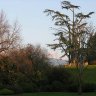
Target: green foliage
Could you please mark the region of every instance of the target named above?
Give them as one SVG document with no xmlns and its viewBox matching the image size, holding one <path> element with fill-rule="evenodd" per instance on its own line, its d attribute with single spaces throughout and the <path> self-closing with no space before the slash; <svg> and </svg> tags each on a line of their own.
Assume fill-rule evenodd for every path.
<svg viewBox="0 0 96 96">
<path fill-rule="evenodd" d="M 62 3 L 61 1 L 61 6 L 63 10 L 66 9 L 64 10 L 68 9 L 66 10 L 71 13 L 70 15 L 63 13 L 62 12 L 49 9 L 47 9 L 43 12 L 46 13 L 51 16 L 53 21 L 54 21 L 54 24 L 58 27 L 54 30 L 56 30 L 56 33 L 54 34 L 56 37 L 55 41 L 56 39 L 58 42 L 59 43 L 49 44 L 48 45 L 48 46 L 55 50 L 59 48 L 61 49 L 61 53 L 63 53 L 62 57 L 66 56 L 64 55 L 68 56 L 69 60 L 69 64 L 70 62 L 72 63 L 74 59 L 77 59 L 75 60 L 79 62 L 79 60 L 78 60 L 81 55 L 84 57 L 86 54 L 83 53 L 83 51 L 86 51 L 82 49 L 86 48 L 88 38 L 90 37 L 90 33 L 87 29 L 88 25 L 87 27 L 87 22 L 84 21 L 91 16 L 94 12 L 90 12 L 87 14 L 80 13 L 76 13 L 75 9 L 79 9 L 79 6 L 74 5 L 72 4 L 68 1 L 63 1 Z"/>
<path fill-rule="evenodd" d="M 93 92 L 96 91 L 96 75 L 95 77 L 96 73 L 96 66 L 94 65 L 88 65 L 87 68 L 86 66 L 84 71 L 83 69 L 83 77 L 82 88 L 83 92 L 91 92 L 89 91 Z M 78 74 L 77 76 L 78 69 L 77 71 L 76 67 L 72 68 L 71 66 L 70 68 L 67 69 L 72 73 L 72 76 L 74 81 L 72 84 L 71 83 L 69 87 L 68 85 L 68 90 L 72 92 L 77 92 L 78 88 L 78 81 L 77 83 L 78 76 L 77 78 Z"/>
<path fill-rule="evenodd" d="M 1 89 L 0 91 L 0 95 L 10 95 L 14 94 L 14 91 L 13 90 L 5 89 Z"/>
<path fill-rule="evenodd" d="M 82 86 L 82 91 L 85 92 L 95 92 L 96 90 L 96 84 L 92 83 L 83 83 Z M 77 92 L 78 90 L 78 84 L 76 83 L 72 83 L 74 84 L 70 84 L 68 87 L 67 91 L 72 92 Z"/>
<path fill-rule="evenodd" d="M 67 70 L 63 67 L 59 66 L 57 67 L 53 67 L 50 71 L 48 75 L 48 78 L 49 82 L 59 81 L 65 84 L 67 84 L 71 82 L 71 73 L 67 71 L 69 70 Z M 58 78 L 57 79 L 57 77 L 58 77 Z"/>
<path fill-rule="evenodd" d="M 60 81 L 53 81 L 50 87 L 52 88 L 51 91 L 56 92 L 64 92 L 65 90 L 65 84 Z"/>
<path fill-rule="evenodd" d="M 62 90 L 62 92 L 66 90 L 67 90 L 67 86 L 71 84 L 72 82 L 72 76 L 70 72 L 67 71 L 69 70 L 67 70 L 62 66 L 63 67 L 59 66 L 58 66 L 56 67 L 52 67 L 48 73 L 46 74 L 46 78 L 44 78 L 41 82 L 41 88 L 40 86 L 42 92 L 43 91 L 49 92 L 47 91 L 52 92 L 57 92 L 55 91 L 61 92 Z"/>
<path fill-rule="evenodd" d="M 55 50 L 59 48 L 60 48 L 62 54 L 63 52 L 63 55 L 61 57 L 67 56 L 69 60 L 69 65 L 70 63 L 72 64 L 76 66 L 77 66 L 78 72 L 78 78 L 77 76 L 78 80 L 77 81 L 79 86 L 78 87 L 78 91 L 81 95 L 82 93 L 82 81 L 83 83 L 82 79 L 83 79 L 82 77 L 84 65 L 83 63 L 86 59 L 88 55 L 88 47 L 86 46 L 88 42 L 87 42 L 90 36 L 90 31 L 88 29 L 87 22 L 84 21 L 91 16 L 94 12 L 90 12 L 87 14 L 80 13 L 76 13 L 75 9 L 79 9 L 79 6 L 74 5 L 72 4 L 68 1 L 65 1 L 61 2 L 61 7 L 66 10 L 66 8 L 68 12 L 72 12 L 70 13 L 72 14 L 68 15 L 64 13 L 61 13 L 61 12 L 48 9 L 47 8 L 44 12 L 51 16 L 55 23 L 53 24 L 59 27 L 56 28 L 56 33 L 54 35 L 58 38 L 54 39 L 58 41 L 58 42 L 54 44 L 48 44 L 48 46 Z"/>
<path fill-rule="evenodd" d="M 19 50 L 16 50 L 14 55 L 11 51 L 8 57 L 3 57 L 0 61 L 1 66 L 0 67 L 0 89 L 2 89 L 6 88 L 14 91 L 14 93 L 31 92 L 58 92 L 56 91 L 61 92 L 67 91 L 72 92 L 77 92 L 78 88 L 78 81 L 77 83 L 78 75 L 78 69 L 77 71 L 76 67 L 70 67 L 66 68 L 63 66 L 51 66 L 48 62 L 48 58 L 45 53 L 43 53 L 40 47 L 35 47 L 37 48 L 28 45 L 27 47 Z M 96 66 L 87 66 L 83 72 L 83 79 L 82 88 L 84 92 L 93 91 L 95 90 L 96 82 L 95 74 L 96 72 Z M 34 56 L 35 53 L 35 58 Z M 25 61 L 22 61 L 23 60 Z"/>
<path fill-rule="evenodd" d="M 96 90 L 96 84 L 92 83 L 84 83 L 82 87 L 84 93 L 85 92 L 95 92 Z"/>
<path fill-rule="evenodd" d="M 22 83 L 21 86 L 24 92 L 38 92 L 39 89 L 38 88 L 37 84 L 33 83 L 28 82 L 30 83 L 28 83 L 24 82 L 26 83 Z"/>
<path fill-rule="evenodd" d="M 88 63 L 91 65 L 95 65 L 96 63 L 96 32 L 95 34 L 96 30 L 94 29 L 93 28 L 92 33 L 93 33 L 90 37 L 88 41 Z"/>
<path fill-rule="evenodd" d="M 89 83 L 96 84 L 96 75 L 95 77 L 96 73 L 96 65 L 88 65 L 84 71 L 84 76 L 83 74 L 84 80 L 83 78 L 84 82 Z"/>
<path fill-rule="evenodd" d="M 14 90 L 15 93 L 27 92 L 31 92 L 38 91 L 40 90 L 38 86 L 39 86 L 39 81 L 44 79 L 45 77 L 46 79 L 46 72 L 47 74 L 50 70 L 49 69 L 51 68 L 48 62 L 48 59 L 46 51 L 41 48 L 40 46 L 35 46 L 29 45 L 21 49 L 10 50 L 10 52 L 8 54 L 1 57 L 0 58 L 0 85 L 1 85 L 5 88 L 10 88 L 8 89 Z"/>
</svg>

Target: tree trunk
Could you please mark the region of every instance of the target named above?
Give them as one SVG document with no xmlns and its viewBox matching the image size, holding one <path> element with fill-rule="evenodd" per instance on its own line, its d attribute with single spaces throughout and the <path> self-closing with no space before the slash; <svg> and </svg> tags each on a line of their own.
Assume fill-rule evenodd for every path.
<svg viewBox="0 0 96 96">
<path fill-rule="evenodd" d="M 79 78 L 79 83 L 78 86 L 79 84 L 78 89 L 78 94 L 81 95 L 82 95 L 82 79 L 81 74 L 80 72 L 79 76 L 78 80 Z"/>
<path fill-rule="evenodd" d="M 78 89 L 78 94 L 81 95 L 82 95 L 83 92 L 82 87 L 82 78 L 83 80 L 82 74 L 83 76 L 82 72 L 83 74 L 83 64 L 82 59 L 80 63 L 78 66 L 79 67 L 78 70 L 79 70 L 78 75 L 78 84 L 79 82 L 78 86 L 79 84 Z"/>
</svg>

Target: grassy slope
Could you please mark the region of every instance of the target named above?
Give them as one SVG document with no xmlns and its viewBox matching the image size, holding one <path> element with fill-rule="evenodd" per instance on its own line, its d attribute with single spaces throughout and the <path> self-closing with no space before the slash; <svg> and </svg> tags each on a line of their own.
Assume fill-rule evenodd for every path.
<svg viewBox="0 0 96 96">
<path fill-rule="evenodd" d="M 84 81 L 91 83 L 92 83 L 96 84 L 96 65 L 91 65 L 87 67 L 84 71 Z"/>
<path fill-rule="evenodd" d="M 96 84 L 96 65 L 88 65 L 88 66 L 84 68 L 83 73 L 83 78 L 84 82 L 91 83 L 92 83 Z M 77 75 L 78 72 L 76 68 L 72 67 L 73 68 L 68 68 L 69 72 L 70 70 L 71 72 L 74 76 L 74 79 L 76 79 Z"/>
</svg>

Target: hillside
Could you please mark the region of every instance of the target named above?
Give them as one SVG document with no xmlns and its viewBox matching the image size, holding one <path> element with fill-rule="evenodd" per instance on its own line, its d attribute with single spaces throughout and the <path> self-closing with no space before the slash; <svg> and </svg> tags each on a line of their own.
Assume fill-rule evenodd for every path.
<svg viewBox="0 0 96 96">
<path fill-rule="evenodd" d="M 55 65 L 61 65 L 68 64 L 68 62 L 64 60 L 60 59 L 52 58 L 49 59 L 50 64 Z"/>
<path fill-rule="evenodd" d="M 83 81 L 87 83 L 91 83 L 96 84 L 96 65 L 89 65 L 85 67 L 83 71 Z M 70 71 L 72 71 L 70 72 L 74 75 L 74 79 L 78 80 L 76 78 L 78 77 L 76 76 L 78 73 L 77 69 L 72 67 L 71 69 L 71 67 L 67 69 Z"/>
</svg>

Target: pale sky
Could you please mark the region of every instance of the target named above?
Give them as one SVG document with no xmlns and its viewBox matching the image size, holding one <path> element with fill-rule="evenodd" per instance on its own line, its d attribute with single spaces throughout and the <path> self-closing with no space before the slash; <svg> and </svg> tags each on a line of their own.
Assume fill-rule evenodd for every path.
<svg viewBox="0 0 96 96">
<path fill-rule="evenodd" d="M 42 12 L 46 9 L 62 10 L 61 9 L 60 2 L 63 0 L 0 0 L 0 8 L 2 11 L 3 9 L 6 14 L 8 18 L 11 22 L 15 21 L 17 19 L 22 26 L 21 28 L 22 28 L 21 34 L 23 39 L 23 41 L 26 45 L 28 43 L 35 44 L 33 45 L 39 44 L 43 47 L 47 48 L 49 50 L 46 45 L 47 44 L 48 44 L 52 43 L 54 38 L 56 38 L 53 35 L 54 31 L 53 31 L 49 28 L 52 27 L 54 25 L 52 21 L 51 22 L 51 18 L 46 16 L 47 15 Z M 80 11 L 78 12 L 84 12 L 86 13 L 92 11 L 96 12 L 96 4 L 96 0 L 67 0 L 69 1 L 73 2 L 72 3 L 80 6 Z M 96 21 L 96 14 L 95 12 L 94 16 L 91 17 L 94 18 L 89 21 L 95 23 Z"/>
</svg>

